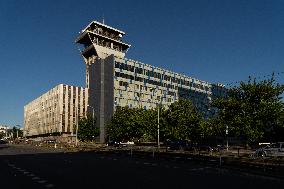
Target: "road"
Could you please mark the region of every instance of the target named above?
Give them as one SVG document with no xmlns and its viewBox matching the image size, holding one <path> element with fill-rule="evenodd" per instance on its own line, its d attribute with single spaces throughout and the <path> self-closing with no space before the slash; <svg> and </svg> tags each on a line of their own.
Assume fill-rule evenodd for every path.
<svg viewBox="0 0 284 189">
<path fill-rule="evenodd" d="M 284 181 L 279 179 L 261 176 L 252 175 L 227 169 L 221 169 L 217 166 L 213 164 L 203 164 L 188 160 L 184 161 L 174 158 L 170 160 L 159 160 L 148 157 L 130 157 L 129 155 L 117 153 L 110 154 L 94 152 L 88 152 L 66 153 L 60 151 L 46 150 L 36 148 L 29 146 L 9 146 L 9 148 L 0 148 L 0 188 L 7 188 L 11 189 L 15 188 L 34 188 L 38 189 L 45 188 L 56 188 L 60 189 L 67 188 L 96 188 L 100 189 L 113 188 L 130 188 L 134 189 L 147 188 L 236 188 L 283 188 Z"/>
</svg>

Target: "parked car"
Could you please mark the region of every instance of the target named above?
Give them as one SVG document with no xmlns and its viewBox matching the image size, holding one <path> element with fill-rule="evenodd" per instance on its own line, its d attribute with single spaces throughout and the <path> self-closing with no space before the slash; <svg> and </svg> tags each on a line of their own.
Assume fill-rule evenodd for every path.
<svg viewBox="0 0 284 189">
<path fill-rule="evenodd" d="M 284 142 L 279 142 L 277 143 L 273 143 L 264 147 L 260 148 L 255 151 L 256 156 L 263 156 L 261 157 L 270 156 L 284 156 Z"/>
<path fill-rule="evenodd" d="M 113 141 L 108 141 L 107 146 L 111 146 L 118 147 L 120 143 L 121 142 Z"/>
<path fill-rule="evenodd" d="M 130 145 L 134 145 L 134 142 L 130 141 L 124 142 L 110 141 L 107 143 L 107 146 L 122 147 L 129 146 Z"/>
<path fill-rule="evenodd" d="M 184 151 L 194 150 L 194 148 L 191 143 L 190 143 L 186 141 L 171 141 L 169 140 L 165 142 L 165 144 L 167 147 L 167 149 L 172 150 L 186 150 Z"/>
<path fill-rule="evenodd" d="M 213 150 L 213 148 L 208 145 L 200 145 L 199 147 L 198 145 L 198 150 L 201 151 L 212 152 Z"/>
<path fill-rule="evenodd" d="M 7 144 L 8 142 L 4 140 L 0 140 L 0 148 L 4 148 L 8 147 Z"/>
<path fill-rule="evenodd" d="M 213 151 L 219 152 L 223 151 L 227 149 L 227 146 L 223 145 L 218 145 L 212 149 L 215 150 Z"/>
</svg>

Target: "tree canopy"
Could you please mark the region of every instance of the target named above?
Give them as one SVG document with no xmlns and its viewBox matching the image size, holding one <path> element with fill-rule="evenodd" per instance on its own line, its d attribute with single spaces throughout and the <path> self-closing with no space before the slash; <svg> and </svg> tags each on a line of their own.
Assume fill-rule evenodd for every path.
<svg viewBox="0 0 284 189">
<path fill-rule="evenodd" d="M 146 110 L 137 108 L 131 109 L 127 107 L 118 107 L 107 127 L 107 132 L 110 140 L 125 141 L 131 140 L 132 141 L 157 141 L 158 110 L 159 107 L 159 111 L 160 139 L 162 141 L 167 139 L 176 140 L 189 140 L 195 137 L 194 133 L 198 132 L 198 125 L 200 122 L 201 117 L 197 112 L 192 104 L 189 100 L 181 100 L 170 105 L 169 109 L 167 110 L 160 106 L 155 109 Z"/>
<path fill-rule="evenodd" d="M 224 125 L 228 125 L 230 133 L 236 136 L 243 137 L 246 141 L 250 142 L 254 142 L 260 140 L 273 140 L 275 134 L 275 130 L 283 128 L 283 120 L 281 117 L 283 114 L 283 102 L 280 95 L 284 92 L 284 86 L 277 83 L 272 75 L 272 78 L 267 80 L 257 81 L 254 79 L 249 78 L 248 82 L 241 82 L 240 86 L 234 87 L 228 90 L 227 98 L 221 98 L 216 100 L 212 105 L 219 109 L 217 117 L 220 123 Z"/>
<path fill-rule="evenodd" d="M 93 119 L 93 117 L 88 115 L 86 119 L 85 117 L 79 120 L 78 129 L 78 139 L 84 142 L 89 141 L 95 140 L 93 138 L 98 136 L 100 132 L 98 127 L 96 127 L 96 118 Z"/>
<path fill-rule="evenodd" d="M 160 106 L 154 109 L 146 110 L 138 108 L 118 107 L 112 118 L 107 126 L 107 132 L 110 139 L 118 141 L 157 141 L 157 135 L 158 109 L 159 108 L 160 141 L 171 140 L 184 140 L 196 142 L 200 142 L 200 140 L 209 139 L 213 137 L 224 138 L 226 134 L 226 128 L 228 127 L 230 137 L 239 137 L 250 143 L 260 141 L 277 141 L 284 140 L 284 105 L 281 99 L 284 89 L 284 85 L 276 83 L 274 77 L 273 78 L 259 81 L 249 78 L 249 80 L 241 83 L 237 86 L 227 89 L 227 94 L 219 98 L 214 100 L 210 106 L 218 112 L 208 119 L 203 117 L 190 100 L 180 98 L 179 100 L 173 103 L 166 109 Z"/>
</svg>

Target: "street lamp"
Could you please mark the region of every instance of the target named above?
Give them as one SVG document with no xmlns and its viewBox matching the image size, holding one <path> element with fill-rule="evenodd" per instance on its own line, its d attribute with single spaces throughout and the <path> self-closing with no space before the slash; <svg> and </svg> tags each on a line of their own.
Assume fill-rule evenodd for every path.
<svg viewBox="0 0 284 189">
<path fill-rule="evenodd" d="M 158 137 L 157 135 L 157 140 L 158 150 L 160 150 L 160 124 L 159 126 L 160 122 L 160 107 L 162 104 L 161 100 L 162 100 L 163 97 L 162 96 L 159 103 L 157 103 L 158 111 L 158 122 L 157 129 L 157 133 Z"/>
<path fill-rule="evenodd" d="M 229 146 L 228 145 L 228 125 L 226 125 L 226 150 L 228 151 Z"/>
<path fill-rule="evenodd" d="M 76 118 L 76 135 L 75 144 L 77 147 L 78 143 L 78 108 L 76 108 L 76 113 L 75 111 L 76 116 L 75 114 Z"/>
<path fill-rule="evenodd" d="M 86 106 L 92 108 L 92 112 L 93 122 L 93 126 L 94 124 L 94 107 L 93 107 L 89 105 Z"/>
<path fill-rule="evenodd" d="M 160 138 L 159 134 L 160 136 L 159 123 L 159 112 L 160 106 L 158 106 L 158 120 L 157 133 L 158 137 L 157 135 L 158 139 L 157 137 L 158 149 L 159 151 L 160 149 Z"/>
</svg>

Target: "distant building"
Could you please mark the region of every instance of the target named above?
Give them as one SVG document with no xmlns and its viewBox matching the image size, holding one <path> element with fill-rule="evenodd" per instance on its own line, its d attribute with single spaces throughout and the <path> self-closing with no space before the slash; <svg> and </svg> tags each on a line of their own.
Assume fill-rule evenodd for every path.
<svg viewBox="0 0 284 189">
<path fill-rule="evenodd" d="M 24 137 L 57 137 L 62 136 L 67 138 L 73 134 L 74 130 L 74 126 L 79 118 L 86 116 L 87 109 L 88 89 L 80 87 L 73 86 L 62 84 L 60 84 L 34 100 L 27 104 L 24 108 Z"/>
<path fill-rule="evenodd" d="M 125 34 L 124 32 L 99 22 L 94 21 L 82 30 L 75 42 L 81 46 L 81 51 L 86 67 L 86 87 L 89 88 L 89 95 L 88 104 L 90 105 L 88 111 L 96 110 L 97 124 L 100 129 L 100 142 L 104 143 L 106 139 L 106 133 L 105 124 L 109 121 L 115 110 L 119 106 L 140 107 L 146 109 L 154 108 L 159 104 L 166 107 L 181 98 L 190 99 L 199 111 L 203 113 L 206 118 L 212 114 L 209 105 L 213 98 L 217 97 L 223 85 L 220 84 L 216 85 L 178 73 L 133 60 L 125 58 L 125 54 L 130 46 L 128 43 L 124 42 L 122 38 Z M 212 92 L 213 87 L 217 92 Z"/>
<path fill-rule="evenodd" d="M 0 125 L 0 133 L 4 133 L 4 134 L 8 131 L 9 127 L 5 125 Z"/>
</svg>

